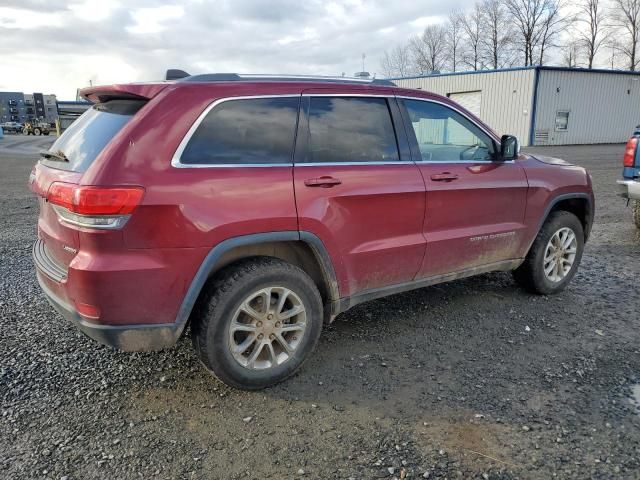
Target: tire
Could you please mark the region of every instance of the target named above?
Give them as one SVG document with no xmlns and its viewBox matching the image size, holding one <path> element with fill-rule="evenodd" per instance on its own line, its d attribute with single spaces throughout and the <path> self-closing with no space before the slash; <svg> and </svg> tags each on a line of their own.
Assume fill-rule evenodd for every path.
<svg viewBox="0 0 640 480">
<path fill-rule="evenodd" d="M 636 200 L 633 207 L 633 216 L 634 222 L 637 228 L 640 229 L 640 200 Z"/>
<path fill-rule="evenodd" d="M 321 332 L 323 319 L 322 302 L 317 287 L 308 275 L 297 267 L 272 257 L 253 257 L 225 268 L 214 280 L 209 282 L 197 303 L 192 320 L 191 332 L 193 345 L 200 359 L 213 374 L 229 386 L 246 390 L 257 390 L 281 382 L 296 372 L 316 346 Z M 260 308 L 269 297 L 268 305 L 279 307 L 283 295 L 286 303 L 279 312 L 289 313 L 304 307 L 304 312 L 279 322 L 274 310 Z M 287 328 L 299 328 L 304 325 L 302 335 L 297 331 L 278 332 L 274 330 L 278 324 Z M 232 324 L 253 327 L 256 332 L 246 332 L 241 329 L 232 334 Z M 243 304 L 251 306 L 256 316 L 251 317 L 239 308 Z M 232 353 L 232 346 L 239 347 L 249 343 L 245 353 Z M 285 339 L 290 348 L 296 346 L 290 353 L 285 350 L 279 338 Z M 258 356 L 252 364 L 251 359 L 258 350 Z M 280 296 L 280 292 L 291 292 Z"/>
<path fill-rule="evenodd" d="M 42 133 L 46 136 L 47 136 L 51 133 L 48 131 L 46 131 Z"/>
<path fill-rule="evenodd" d="M 41 135 L 41 130 L 39 128 L 35 128 L 34 131 L 34 135 L 39 135 L 37 136 Z"/>
<path fill-rule="evenodd" d="M 584 232 L 581 222 L 574 214 L 564 211 L 557 211 L 551 213 L 541 228 L 528 253 L 522 265 L 513 272 L 513 276 L 518 284 L 532 293 L 547 295 L 557 293 L 565 289 L 577 271 L 584 250 Z M 545 255 L 548 251 L 548 245 L 556 233 L 562 231 L 566 232 L 568 228 L 575 235 L 575 242 L 568 251 L 575 250 L 570 267 L 565 273 L 552 269 L 550 276 L 545 273 L 545 265 L 551 266 L 551 263 L 545 263 Z M 560 262 L 563 267 L 568 267 L 568 263 Z M 564 258 L 568 258 L 572 255 L 567 254 Z"/>
<path fill-rule="evenodd" d="M 22 131 L 23 134 L 25 135 L 29 135 L 29 130 L 26 128 L 25 127 Z"/>
</svg>

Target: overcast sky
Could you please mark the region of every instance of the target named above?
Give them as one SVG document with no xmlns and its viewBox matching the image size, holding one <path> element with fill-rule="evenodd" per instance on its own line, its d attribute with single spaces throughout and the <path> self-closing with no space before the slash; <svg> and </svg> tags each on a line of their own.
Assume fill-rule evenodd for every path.
<svg viewBox="0 0 640 480">
<path fill-rule="evenodd" d="M 451 9 L 470 5 L 472 0 L 409 0 L 405 1 L 361 0 L 318 1 L 314 0 L 196 0 L 164 4 L 157 1 L 79 0 L 70 1 L 0 0 L 0 91 L 15 91 L 53 93 L 63 100 L 74 99 L 76 88 L 87 86 L 90 80 L 95 84 L 162 79 L 166 68 L 181 68 L 191 73 L 230 72 L 245 73 L 295 73 L 332 75 L 351 74 L 362 69 L 361 53 L 366 53 L 365 68 L 372 73 L 380 70 L 380 58 L 384 49 L 405 41 L 411 34 L 420 32 L 427 24 L 443 21 Z"/>
</svg>

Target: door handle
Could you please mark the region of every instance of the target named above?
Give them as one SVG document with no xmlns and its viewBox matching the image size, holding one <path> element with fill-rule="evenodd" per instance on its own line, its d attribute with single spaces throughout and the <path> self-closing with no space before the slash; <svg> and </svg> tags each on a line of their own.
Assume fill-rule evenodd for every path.
<svg viewBox="0 0 640 480">
<path fill-rule="evenodd" d="M 431 180 L 436 181 L 442 181 L 449 182 L 455 180 L 459 178 L 457 174 L 446 172 L 442 172 L 444 173 L 430 175 Z"/>
<path fill-rule="evenodd" d="M 339 179 L 333 177 L 327 176 L 323 176 L 318 178 L 306 179 L 304 182 L 305 185 L 309 187 L 316 187 L 329 188 L 338 185 L 342 183 Z"/>
</svg>

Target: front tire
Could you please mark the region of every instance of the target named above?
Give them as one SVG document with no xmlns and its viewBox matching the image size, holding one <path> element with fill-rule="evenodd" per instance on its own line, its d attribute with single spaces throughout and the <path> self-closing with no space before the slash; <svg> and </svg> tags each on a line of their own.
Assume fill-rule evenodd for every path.
<svg viewBox="0 0 640 480">
<path fill-rule="evenodd" d="M 516 282 L 530 292 L 545 295 L 557 293 L 565 289 L 575 274 L 580 263 L 584 247 L 584 233 L 582 225 L 578 218 L 572 213 L 564 211 L 557 211 L 551 213 L 541 228 L 522 265 L 512 273 Z"/>
<path fill-rule="evenodd" d="M 275 258 L 267 257 L 254 257 L 225 268 L 217 278 L 208 284 L 195 309 L 192 326 L 192 341 L 199 358 L 214 375 L 230 386 L 247 390 L 257 390 L 283 381 L 298 370 L 317 344 L 321 331 L 323 318 L 321 297 L 315 284 L 307 274 L 297 267 Z"/>
</svg>

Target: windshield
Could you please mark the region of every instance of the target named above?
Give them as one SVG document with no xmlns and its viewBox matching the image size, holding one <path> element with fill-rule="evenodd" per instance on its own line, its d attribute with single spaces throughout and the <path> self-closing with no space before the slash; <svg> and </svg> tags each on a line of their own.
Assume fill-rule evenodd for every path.
<svg viewBox="0 0 640 480">
<path fill-rule="evenodd" d="M 145 103 L 145 101 L 137 100 L 112 100 L 107 102 L 94 105 L 77 119 L 55 142 L 48 151 L 50 155 L 44 159 L 43 163 L 54 168 L 80 172 L 86 171 L 91 164 L 109 142 Z"/>
</svg>

